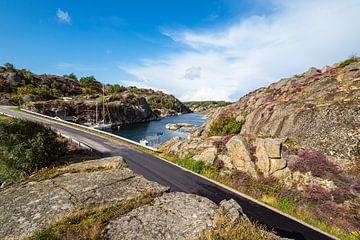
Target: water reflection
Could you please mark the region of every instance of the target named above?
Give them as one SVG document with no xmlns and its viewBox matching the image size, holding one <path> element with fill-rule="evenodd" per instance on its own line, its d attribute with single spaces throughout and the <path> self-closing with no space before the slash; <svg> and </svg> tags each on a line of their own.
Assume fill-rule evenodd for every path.
<svg viewBox="0 0 360 240">
<path fill-rule="evenodd" d="M 149 142 L 148 146 L 154 146 L 161 143 L 165 142 L 173 137 L 178 136 L 182 138 L 186 138 L 188 134 L 186 130 L 190 128 L 182 128 L 176 131 L 168 130 L 164 127 L 168 123 L 189 123 L 194 124 L 194 127 L 199 127 L 205 120 L 205 116 L 202 114 L 198 114 L 192 113 L 190 114 L 183 114 L 183 115 L 164 118 L 158 121 L 154 121 L 143 123 L 130 124 L 122 126 L 119 130 L 111 130 L 111 132 L 115 134 L 138 142 L 143 139 L 145 139 Z"/>
</svg>

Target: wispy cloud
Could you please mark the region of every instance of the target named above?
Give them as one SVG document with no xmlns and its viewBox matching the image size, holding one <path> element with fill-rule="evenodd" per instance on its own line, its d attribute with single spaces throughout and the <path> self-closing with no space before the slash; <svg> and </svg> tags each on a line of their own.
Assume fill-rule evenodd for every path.
<svg viewBox="0 0 360 240">
<path fill-rule="evenodd" d="M 161 89 L 175 94 L 183 100 L 194 100 L 215 99 L 234 100 L 243 94 L 258 87 L 266 85 L 283 77 L 291 76 L 304 71 L 311 66 L 319 67 L 339 61 L 347 57 L 352 53 L 360 53 L 360 29 L 358 25 L 358 14 L 360 10 L 360 4 L 358 0 L 314 0 L 295 1 L 273 0 L 270 5 L 276 9 L 269 15 L 260 15 L 244 18 L 228 26 L 204 29 L 176 30 L 177 29 L 162 31 L 174 42 L 182 46 L 186 46 L 184 50 L 153 58 L 152 60 L 144 59 L 140 65 L 120 66 L 139 80 L 134 82 L 140 86 Z"/>
<path fill-rule="evenodd" d="M 71 18 L 68 12 L 64 11 L 59 8 L 58 8 L 56 12 L 56 16 L 59 22 L 64 23 L 70 24 L 71 22 Z"/>
</svg>

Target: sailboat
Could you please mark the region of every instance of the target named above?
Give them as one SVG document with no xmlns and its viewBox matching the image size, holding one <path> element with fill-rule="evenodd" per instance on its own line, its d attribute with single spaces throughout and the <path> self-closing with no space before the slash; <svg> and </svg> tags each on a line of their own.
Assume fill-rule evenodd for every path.
<svg viewBox="0 0 360 240">
<path fill-rule="evenodd" d="M 112 125 L 110 114 L 108 109 L 109 121 L 109 123 L 106 123 L 106 119 L 105 104 L 105 87 L 103 84 L 103 94 L 102 111 L 102 118 L 104 118 L 100 121 L 98 121 L 98 102 L 96 102 L 96 116 L 95 125 L 92 126 L 92 128 L 100 130 L 104 130 L 111 129 Z"/>
</svg>

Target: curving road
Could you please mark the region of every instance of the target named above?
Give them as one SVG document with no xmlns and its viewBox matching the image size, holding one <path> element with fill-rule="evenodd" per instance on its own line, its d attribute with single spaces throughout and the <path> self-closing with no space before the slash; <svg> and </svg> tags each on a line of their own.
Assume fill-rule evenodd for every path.
<svg viewBox="0 0 360 240">
<path fill-rule="evenodd" d="M 233 198 L 242 206 L 244 213 L 253 220 L 266 225 L 270 229 L 276 231 L 279 236 L 294 239 L 307 239 L 311 240 L 336 239 L 306 224 L 300 222 L 262 204 L 248 198 L 222 186 L 174 165 L 159 158 L 132 148 L 107 138 L 75 128 L 69 125 L 62 124 L 23 112 L 17 111 L 4 106 L 0 106 L 0 112 L 16 117 L 38 122 L 48 125 L 61 132 L 90 146 L 103 156 L 114 156 L 119 155 L 123 157 L 131 169 L 135 172 L 142 175 L 149 180 L 154 181 L 166 186 L 170 187 L 172 191 L 180 191 L 195 194 L 206 197 L 217 203 L 224 199 L 228 199 Z"/>
</svg>

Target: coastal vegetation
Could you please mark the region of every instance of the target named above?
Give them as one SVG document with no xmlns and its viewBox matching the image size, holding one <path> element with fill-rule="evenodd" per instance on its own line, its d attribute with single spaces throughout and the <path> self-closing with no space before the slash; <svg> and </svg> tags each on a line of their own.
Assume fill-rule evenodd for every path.
<svg viewBox="0 0 360 240">
<path fill-rule="evenodd" d="M 65 139 L 61 138 L 53 131 L 51 129 L 40 124 L 24 120 L 16 119 L 5 117 L 0 117 L 0 181 L 3 182 L 9 183 L 23 179 L 37 171 L 43 168 L 53 167 L 66 162 L 77 161 L 83 157 L 90 158 L 90 154 L 84 150 L 80 150 Z"/>
<path fill-rule="evenodd" d="M 234 118 L 230 116 L 222 115 L 224 116 L 221 116 L 213 122 L 210 128 L 208 135 L 211 136 L 222 136 L 234 134 L 238 134 L 241 130 L 242 124 L 243 126 L 244 121 L 238 121 Z"/>
</svg>

